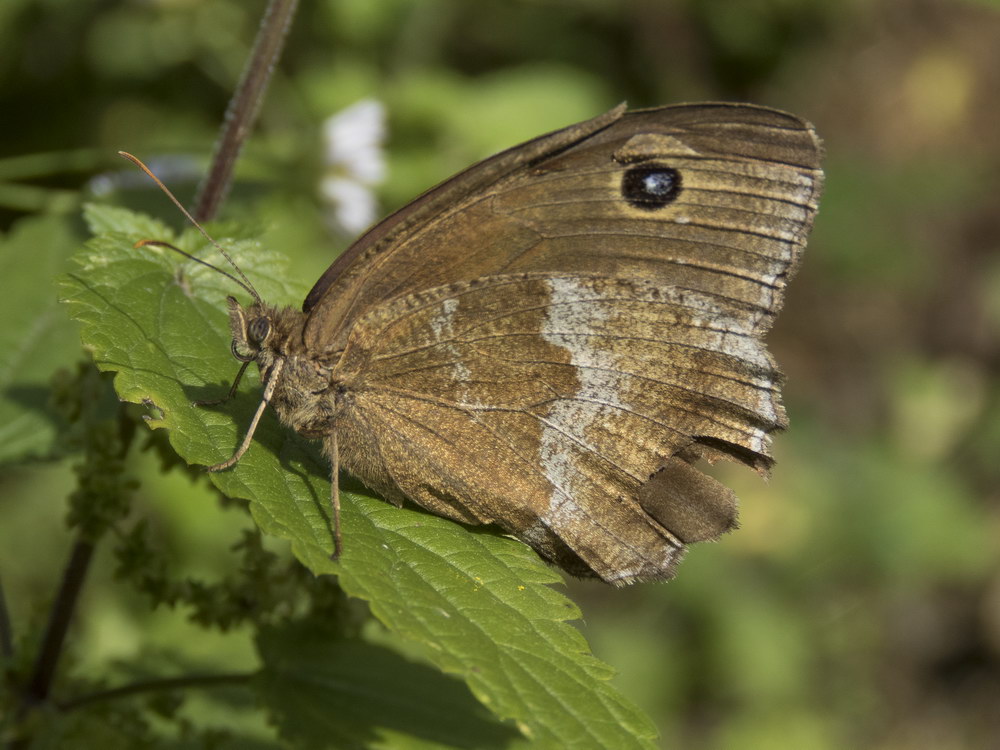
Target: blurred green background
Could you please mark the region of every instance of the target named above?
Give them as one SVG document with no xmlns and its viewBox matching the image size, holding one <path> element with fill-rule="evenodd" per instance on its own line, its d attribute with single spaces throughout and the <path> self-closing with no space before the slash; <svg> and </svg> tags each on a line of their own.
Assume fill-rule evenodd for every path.
<svg viewBox="0 0 1000 750">
<path fill-rule="evenodd" d="M 742 528 L 719 543 L 694 548 L 673 583 L 616 590 L 592 582 L 567 584 L 586 614 L 581 627 L 599 657 L 618 667 L 617 685 L 654 717 L 667 748 L 983 748 L 1000 746 L 1000 169 L 1000 14 L 995 3 L 940 0 L 675 0 L 325 0 L 303 3 L 223 218 L 261 223 L 269 245 L 292 256 L 305 280 L 315 279 L 350 239 L 332 229 L 317 184 L 331 169 L 324 163 L 321 124 L 331 114 L 363 98 L 378 98 L 388 110 L 387 180 L 377 188 L 382 212 L 396 208 L 433 183 L 489 153 L 628 101 L 633 107 L 698 100 L 747 100 L 793 111 L 813 121 L 827 144 L 827 187 L 813 239 L 769 343 L 788 376 L 786 399 L 792 428 L 775 440 L 778 465 L 769 484 L 737 468 L 723 472 L 742 499 Z M 183 199 L 192 195 L 265 4 L 261 0 L 4 0 L 0 5 L 0 281 L 9 336 L 24 300 L 55 301 L 55 286 L 19 284 L 13 273 L 29 259 L 54 274 L 86 235 L 78 215 L 82 201 L 97 200 L 143 208 L 180 227 L 175 210 L 113 153 L 122 148 L 151 161 Z M 46 461 L 47 428 L 12 409 L 10 400 L 44 406 L 49 375 L 80 358 L 63 312 L 56 306 L 31 352 L 2 347 L 0 436 L 0 569 L 16 629 L 39 626 L 68 551 L 64 497 L 74 484 L 68 461 Z M 249 641 L 191 630 L 183 611 L 148 611 L 140 597 L 113 585 L 110 560 L 100 556 L 73 633 L 75 669 L 113 675 L 139 662 L 150 671 L 246 663 L 254 658 Z M 244 514 L 219 508 L 206 488 L 137 455 L 141 507 L 180 573 L 216 578 L 232 567 L 230 546 L 249 523 Z M 233 720 L 204 707 L 191 715 L 221 725 Z"/>
</svg>

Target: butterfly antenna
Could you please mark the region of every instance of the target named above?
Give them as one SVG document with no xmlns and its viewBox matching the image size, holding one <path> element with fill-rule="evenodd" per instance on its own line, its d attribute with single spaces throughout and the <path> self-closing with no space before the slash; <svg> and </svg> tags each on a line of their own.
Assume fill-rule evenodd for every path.
<svg viewBox="0 0 1000 750">
<path fill-rule="evenodd" d="M 236 271 L 238 278 L 212 264 L 195 257 L 188 253 L 168 243 L 148 240 L 137 242 L 136 247 L 148 245 L 167 247 L 199 263 L 215 270 L 233 280 L 249 292 L 258 304 L 263 304 L 262 299 L 249 280 L 225 249 L 209 235 L 158 177 L 139 159 L 130 153 L 123 151 L 118 151 L 119 155 L 129 160 L 145 173 L 166 195 L 197 230 L 220 252 Z"/>
<path fill-rule="evenodd" d="M 185 251 L 170 243 L 163 241 L 145 239 L 137 242 L 133 245 L 134 249 L 150 246 L 167 248 L 193 261 L 203 265 L 227 277 L 242 287 L 256 299 L 258 303 L 262 302 L 254 289 L 232 274 L 212 264 Z"/>
</svg>

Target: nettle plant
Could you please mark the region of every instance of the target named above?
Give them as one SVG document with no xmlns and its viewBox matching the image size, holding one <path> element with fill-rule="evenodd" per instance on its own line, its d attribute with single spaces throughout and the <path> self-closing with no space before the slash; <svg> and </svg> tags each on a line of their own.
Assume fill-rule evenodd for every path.
<svg viewBox="0 0 1000 750">
<path fill-rule="evenodd" d="M 4 457 L 8 464 L 67 456 L 75 465 L 76 487 L 68 497 L 72 550 L 49 612 L 22 634 L 5 629 L 4 736 L 12 742 L 66 741 L 86 745 L 107 734 L 126 744 L 161 738 L 167 733 L 237 742 L 243 730 L 202 718 L 194 721 L 182 706 L 185 698 L 258 706 L 281 737 L 297 746 L 340 746 L 378 742 L 500 747 L 529 742 L 545 746 L 649 747 L 656 733 L 647 719 L 608 683 L 612 670 L 593 656 L 580 633 L 568 621 L 581 616 L 575 604 L 549 586 L 561 577 L 523 544 L 492 531 L 468 528 L 414 509 L 394 507 L 347 480 L 342 490 L 344 550 L 333 562 L 328 464 L 315 445 L 265 416 L 252 447 L 230 471 L 206 475 L 201 468 L 225 460 L 239 442 L 260 397 L 256 378 L 247 378 L 231 402 L 210 408 L 191 404 L 224 394 L 234 370 L 224 298 L 233 292 L 230 280 L 163 247 L 134 247 L 139 239 L 157 238 L 204 259 L 218 252 L 192 229 L 178 237 L 157 220 L 119 208 L 93 205 L 84 212 L 94 238 L 71 258 L 75 268 L 58 279 L 59 295 L 75 321 L 89 361 L 46 376 L 41 362 L 22 377 L 22 392 L 48 393 L 44 411 L 21 405 L 24 419 L 46 413 L 34 441 L 12 446 Z M 146 606 L 180 608 L 209 638 L 211 631 L 253 640 L 252 666 L 244 658 L 229 671 L 202 664 L 173 643 L 187 670 L 158 672 L 138 657 L 134 668 L 109 664 L 106 676 L 94 669 L 69 626 L 88 617 L 79 597 L 96 551 L 110 549 L 117 585 L 139 591 Z M 135 506 L 150 453 L 160 471 L 183 473 L 218 490 L 220 501 L 248 511 L 255 524 L 235 523 L 231 548 L 235 571 L 212 582 L 182 574 L 157 534 L 154 509 Z M 37 239 L 53 240 L 40 220 L 8 243 L 20 278 L 37 292 L 18 318 L 21 349 L 48 350 L 51 364 L 72 356 L 73 323 L 57 315 L 43 290 L 71 238 L 48 245 L 53 264 L 38 263 Z M 219 239 L 267 299 L 284 303 L 303 298 L 303 287 L 286 279 L 285 265 L 239 230 L 223 227 Z M 51 321 L 44 342 L 31 338 L 44 321 Z"/>
<path fill-rule="evenodd" d="M 35 613 L 10 612 L 0 589 L 0 655 L 3 661 L 0 737 L 13 747 L 132 747 L 181 742 L 210 747 L 284 746 L 303 747 L 652 747 L 657 733 L 648 719 L 610 684 L 613 669 L 595 658 L 573 621 L 580 609 L 552 586 L 562 578 L 524 544 L 489 529 L 469 528 L 412 508 L 395 508 L 346 477 L 342 488 L 344 549 L 336 563 L 330 558 L 335 532 L 330 509 L 329 463 L 316 444 L 281 426 L 268 410 L 255 434 L 253 446 L 231 470 L 208 475 L 203 468 L 230 458 L 260 400 L 257 376 L 248 376 L 229 402 L 214 407 L 192 405 L 224 396 L 238 365 L 232 357 L 226 297 L 242 292 L 230 279 L 163 246 L 135 247 L 142 240 L 168 243 L 211 264 L 223 263 L 216 248 L 190 226 L 178 235 L 158 220 L 120 208 L 94 204 L 83 212 L 92 237 L 84 247 L 65 213 L 24 218 L 3 241 L 3 278 L 16 280 L 0 296 L 6 323 L 0 357 L 6 380 L 0 407 L 0 462 L 10 469 L 30 465 L 36 473 L 73 465 L 73 487 L 66 497 L 68 536 L 44 540 L 50 557 L 66 556 L 62 577 L 37 599 Z M 193 537 L 210 506 L 168 522 L 167 509 L 149 503 L 148 490 L 179 474 L 223 506 L 230 539 L 220 543 L 229 573 L 191 575 L 170 533 Z M 299 305 L 308 285 L 290 279 L 280 252 L 259 246 L 256 227 L 205 224 L 269 303 Z M 235 149 L 226 147 L 249 130 L 253 106 L 227 119 L 217 158 L 211 167 L 209 205 L 221 201 Z M 100 647 L 116 631 L 140 641 L 127 658 L 107 659 Z M 248 69 L 269 72 L 281 46 L 258 43 Z M 107 629 L 101 602 L 129 611 L 131 627 Z M 262 96 L 263 82 L 248 74 L 233 101 Z M 282 35 L 288 24 L 271 14 L 261 33 Z M 163 610 L 183 612 L 189 623 L 162 626 Z"/>
</svg>

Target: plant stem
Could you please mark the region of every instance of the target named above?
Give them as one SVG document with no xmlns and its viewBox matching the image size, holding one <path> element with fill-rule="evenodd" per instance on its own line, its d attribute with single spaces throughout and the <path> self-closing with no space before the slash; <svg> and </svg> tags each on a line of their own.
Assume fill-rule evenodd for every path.
<svg viewBox="0 0 1000 750">
<path fill-rule="evenodd" d="M 201 223 L 213 218 L 229 190 L 236 161 L 256 119 L 274 68 L 282 52 L 285 40 L 297 7 L 298 0 L 270 0 L 264 16 L 250 56 L 243 71 L 241 79 L 229 103 L 209 170 L 199 188 L 192 215 Z"/>
<path fill-rule="evenodd" d="M 0 656 L 6 659 L 10 659 L 14 655 L 13 642 L 13 632 L 2 583 L 0 581 Z"/>
<path fill-rule="evenodd" d="M 25 689 L 25 705 L 43 702 L 48 698 L 62 648 L 94 551 L 94 544 L 79 537 L 74 545 L 68 562 L 64 571 L 62 581 L 48 621 L 40 650 L 36 659 L 32 675 Z"/>
<path fill-rule="evenodd" d="M 204 687 L 220 685 L 241 685 L 249 683 L 254 677 L 256 673 L 232 673 L 234 674 L 198 675 L 142 681 L 116 688 L 94 693 L 59 703 L 59 708 L 65 711 L 70 711 L 95 702 L 144 693 L 192 687 Z"/>
</svg>

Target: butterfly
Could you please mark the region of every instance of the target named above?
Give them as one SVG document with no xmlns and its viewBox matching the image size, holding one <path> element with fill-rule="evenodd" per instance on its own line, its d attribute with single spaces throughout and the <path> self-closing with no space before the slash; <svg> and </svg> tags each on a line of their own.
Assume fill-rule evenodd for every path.
<svg viewBox="0 0 1000 750">
<path fill-rule="evenodd" d="M 620 106 L 603 115 L 532 140 L 487 159 L 433 188 L 368 231 L 332 264 L 307 295 L 301 310 L 268 306 L 251 290 L 253 303 L 228 302 L 234 356 L 259 368 L 265 392 L 253 424 L 233 458 L 210 469 L 228 469 L 249 447 L 257 420 L 269 404 L 287 426 L 321 441 L 331 464 L 336 550 L 340 548 L 338 474 L 344 468 L 393 504 L 411 503 L 464 524 L 494 524 L 569 573 L 618 585 L 672 577 L 688 543 L 717 538 L 736 524 L 735 493 L 696 468 L 697 461 L 737 460 L 764 474 L 771 468 L 770 434 L 787 426 L 780 396 L 781 374 L 761 340 L 774 321 L 812 225 L 822 184 L 821 145 L 811 124 L 778 110 L 743 104 L 693 104 L 632 111 Z"/>
</svg>

